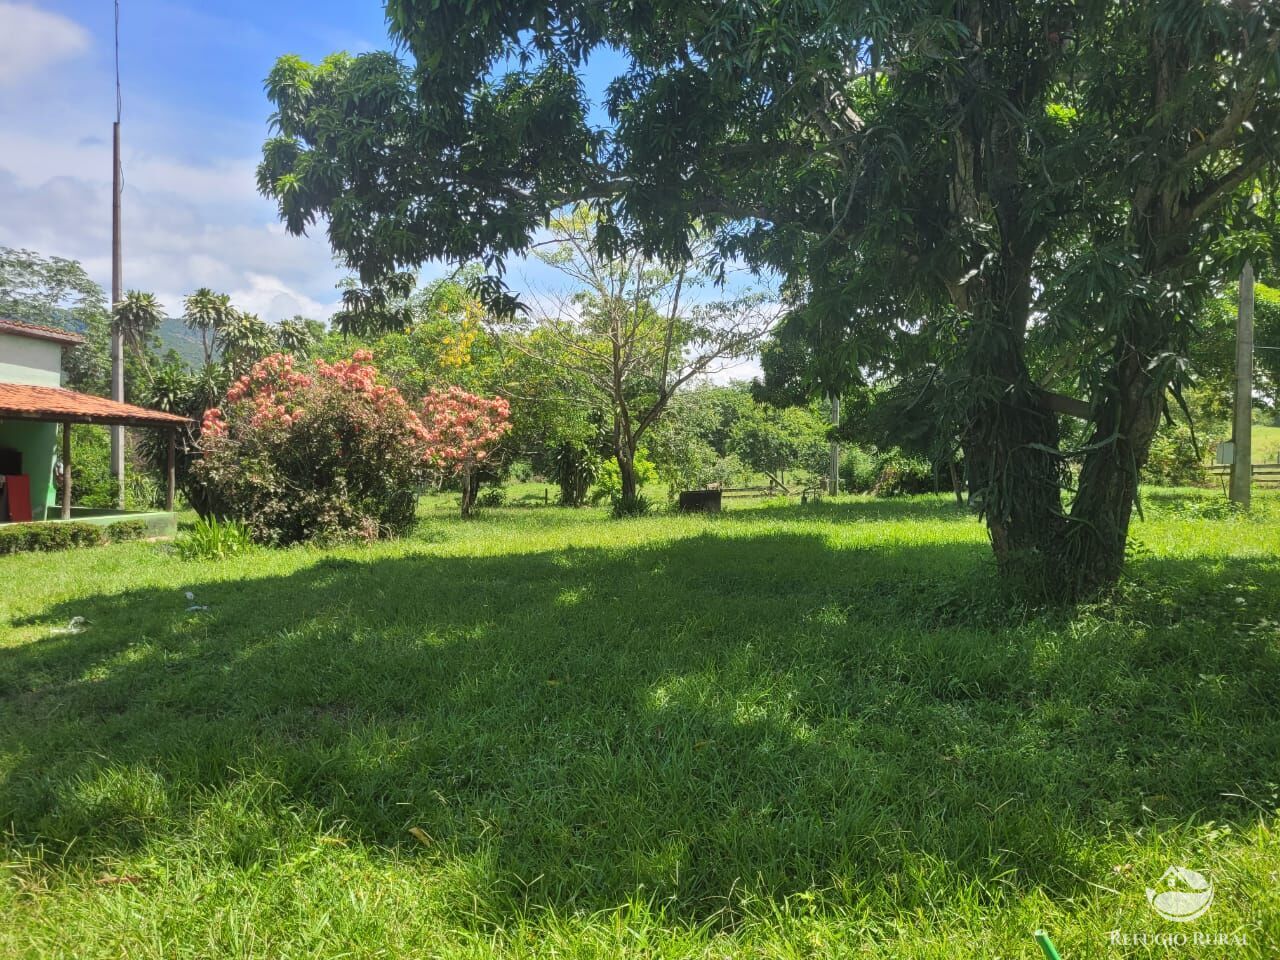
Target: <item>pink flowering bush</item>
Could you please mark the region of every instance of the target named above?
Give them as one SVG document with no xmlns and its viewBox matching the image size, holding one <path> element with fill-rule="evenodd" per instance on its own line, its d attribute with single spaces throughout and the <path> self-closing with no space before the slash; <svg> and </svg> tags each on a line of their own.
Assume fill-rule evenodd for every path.
<svg viewBox="0 0 1280 960">
<path fill-rule="evenodd" d="M 200 443 L 201 457 L 193 469 L 211 494 L 212 513 L 244 522 L 259 542 L 285 544 L 313 539 L 376 538 L 401 532 L 413 523 L 417 488 L 434 463 L 430 436 L 421 419 L 397 390 L 380 382 L 369 351 L 358 351 L 350 359 L 329 364 L 320 359 L 300 368 L 291 356 L 277 353 L 263 359 L 231 385 L 221 406 L 205 412 Z"/>
<path fill-rule="evenodd" d="M 459 480 L 462 492 L 462 515 L 468 517 L 475 502 L 477 469 L 486 462 L 503 436 L 510 430 L 510 410 L 508 402 L 502 398 L 488 398 L 470 393 L 456 386 L 442 390 L 431 390 L 424 398 L 421 417 L 427 448 L 426 459 L 431 468 L 445 477 Z"/>
</svg>

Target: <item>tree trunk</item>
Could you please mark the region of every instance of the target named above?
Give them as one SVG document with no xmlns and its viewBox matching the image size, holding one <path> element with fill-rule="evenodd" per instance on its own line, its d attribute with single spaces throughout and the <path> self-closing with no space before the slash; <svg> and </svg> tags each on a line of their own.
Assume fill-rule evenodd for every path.
<svg viewBox="0 0 1280 960">
<path fill-rule="evenodd" d="M 1026 261 L 1012 264 L 1009 259 L 977 293 L 967 338 L 965 363 L 969 375 L 962 441 L 972 488 L 980 495 L 980 508 L 987 525 L 999 573 L 1016 588 L 1035 594 L 1053 594 L 1061 574 L 1058 567 L 1065 518 L 1061 495 L 1065 472 L 1060 452 L 1058 416 L 1046 407 L 1043 394 L 1031 377 L 1024 358 L 1024 339 L 1030 299 L 1030 269 Z"/>
<path fill-rule="evenodd" d="M 1057 568 L 1065 519 L 1061 503 L 1062 463 L 1057 453 L 1058 427 L 1056 416 L 1042 406 L 1035 386 L 1025 379 L 971 410 L 964 454 L 981 497 L 981 509 L 987 525 L 1000 574 L 1018 587 L 1051 594 L 1060 574 Z"/>
<path fill-rule="evenodd" d="M 1133 507 L 1137 497 L 1139 474 L 1145 464 L 1160 421 L 1165 383 L 1152 376 L 1146 353 L 1129 346 L 1114 368 L 1112 390 L 1102 403 L 1090 441 L 1091 450 L 1083 462 L 1063 549 L 1063 568 L 1072 576 L 1071 590 L 1077 595 L 1116 581 L 1122 570 Z"/>
<path fill-rule="evenodd" d="M 840 444 L 838 439 L 833 438 L 830 443 L 830 461 L 828 485 L 829 493 L 835 497 L 839 492 Z M 841 401 L 839 394 L 833 392 L 830 397 L 830 421 L 833 428 L 840 427 Z"/>
<path fill-rule="evenodd" d="M 471 516 L 478 490 L 478 478 L 472 467 L 465 467 L 461 475 L 461 514 L 464 519 Z"/>
<path fill-rule="evenodd" d="M 624 504 L 629 505 L 635 502 L 638 494 L 633 452 L 621 448 L 617 454 L 617 461 L 619 469 L 621 484 L 621 499 Z"/>
<path fill-rule="evenodd" d="M 957 506 L 963 508 L 965 504 L 965 499 L 962 481 L 957 470 L 954 457 L 950 457 L 948 464 L 949 472 L 953 491 L 956 498 Z"/>
</svg>

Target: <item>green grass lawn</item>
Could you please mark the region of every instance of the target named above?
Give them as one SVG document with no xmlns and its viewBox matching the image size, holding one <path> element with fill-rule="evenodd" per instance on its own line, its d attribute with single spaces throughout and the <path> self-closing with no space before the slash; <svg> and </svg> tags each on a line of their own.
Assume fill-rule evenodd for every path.
<svg viewBox="0 0 1280 960">
<path fill-rule="evenodd" d="M 1254 462 L 1275 463 L 1280 456 L 1280 427 L 1274 426 L 1264 426 L 1255 424 L 1252 428 L 1252 453 Z"/>
<path fill-rule="evenodd" d="M 602 511 L 511 505 L 459 523 L 447 498 L 430 502 L 414 537 L 371 547 L 258 551 L 225 563 L 179 561 L 158 543 L 0 558 L 0 817 L 4 835 L 0 957 L 295 957 L 1038 957 L 1031 930 L 1048 928 L 1067 960 L 1116 956 L 1275 957 L 1280 951 L 1280 500 L 1262 494 L 1252 519 L 1232 515 L 1215 491 L 1148 491 L 1129 579 L 1113 600 L 1068 610 L 1033 609 L 998 597 L 983 527 L 942 498 L 741 503 L 721 518 L 662 516 L 609 522 Z M 1216 886 L 1210 912 L 1190 925 L 1159 919 L 1143 893 L 1173 864 L 1204 872 Z M 1247 937 L 1242 947 L 1113 946 L 1111 934 Z M 90 621 L 81 633 L 58 633 L 75 615 Z"/>
</svg>

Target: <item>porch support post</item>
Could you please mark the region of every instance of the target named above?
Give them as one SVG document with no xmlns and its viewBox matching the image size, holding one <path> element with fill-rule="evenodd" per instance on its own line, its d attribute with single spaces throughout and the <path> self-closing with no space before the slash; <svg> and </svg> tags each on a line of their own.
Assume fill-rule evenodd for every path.
<svg viewBox="0 0 1280 960">
<path fill-rule="evenodd" d="M 176 477 L 176 465 L 175 442 L 176 431 L 172 428 L 168 430 L 167 453 L 167 475 L 166 512 L 172 512 L 174 508 Z"/>
<path fill-rule="evenodd" d="M 61 519 L 69 520 L 71 516 L 71 487 L 72 483 L 71 470 L 71 422 L 64 422 L 62 426 L 63 431 L 62 444 L 62 458 L 63 466 L 61 500 Z"/>
</svg>

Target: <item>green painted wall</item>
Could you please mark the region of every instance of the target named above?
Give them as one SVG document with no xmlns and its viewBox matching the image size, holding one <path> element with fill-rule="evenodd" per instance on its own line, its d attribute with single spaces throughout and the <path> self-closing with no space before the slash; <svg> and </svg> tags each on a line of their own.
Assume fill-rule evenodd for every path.
<svg viewBox="0 0 1280 960">
<path fill-rule="evenodd" d="M 57 387 L 61 385 L 61 367 L 62 347 L 58 343 L 0 332 L 0 382 L 5 382 Z"/>
<path fill-rule="evenodd" d="M 31 478 L 32 517 L 36 520 L 59 516 L 59 493 L 53 481 L 53 470 L 58 448 L 57 424 L 51 423 L 0 420 L 0 446 L 20 450 L 23 458 L 23 472 Z M 6 333 L 0 333 L 0 382 L 56 387 L 61 385 L 61 368 L 62 346 L 54 342 Z"/>
<path fill-rule="evenodd" d="M 35 520 L 45 519 L 45 507 L 58 505 L 58 494 L 53 479 L 53 469 L 58 446 L 57 424 L 19 421 L 0 421 L 0 446 L 20 450 L 23 458 L 23 472 L 31 477 L 31 493 L 33 516 Z M 58 516 L 56 511 L 49 516 Z"/>
</svg>

